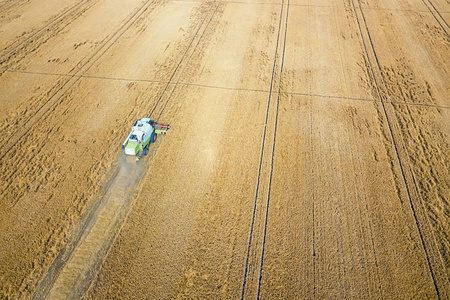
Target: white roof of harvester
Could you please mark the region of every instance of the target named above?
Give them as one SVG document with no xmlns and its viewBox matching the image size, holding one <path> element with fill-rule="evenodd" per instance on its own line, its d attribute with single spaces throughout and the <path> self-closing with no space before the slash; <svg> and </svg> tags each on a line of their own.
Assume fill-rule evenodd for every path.
<svg viewBox="0 0 450 300">
<path fill-rule="evenodd" d="M 134 134 L 139 137 L 142 137 L 142 134 L 147 131 L 150 126 L 151 125 L 147 122 L 151 119 L 147 118 L 142 118 L 144 119 L 137 120 L 132 128 L 132 131 L 130 135 L 132 135 Z"/>
<path fill-rule="evenodd" d="M 137 131 L 144 131 L 143 129 L 147 127 L 148 126 L 144 126 L 145 124 L 149 124 L 147 122 L 147 120 L 141 119 L 136 121 L 132 129 Z M 145 119 L 147 119 L 146 117 Z"/>
</svg>

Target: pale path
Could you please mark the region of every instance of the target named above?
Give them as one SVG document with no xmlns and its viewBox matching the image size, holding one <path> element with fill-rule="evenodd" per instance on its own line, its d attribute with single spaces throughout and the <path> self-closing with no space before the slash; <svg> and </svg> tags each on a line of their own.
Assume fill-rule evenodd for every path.
<svg viewBox="0 0 450 300">
<path fill-rule="evenodd" d="M 105 195 L 81 223 L 73 239 L 55 260 L 45 278 L 34 295 L 32 299 L 78 299 L 83 296 L 101 265 L 105 255 L 117 235 L 131 205 L 135 190 L 140 179 L 144 173 L 145 168 L 144 161 L 135 162 L 133 157 L 123 157 L 117 176 L 113 179 Z"/>
</svg>

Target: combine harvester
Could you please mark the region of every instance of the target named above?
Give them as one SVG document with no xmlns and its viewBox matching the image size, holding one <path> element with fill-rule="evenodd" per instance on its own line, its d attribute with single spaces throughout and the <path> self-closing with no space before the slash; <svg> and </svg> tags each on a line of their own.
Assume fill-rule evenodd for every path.
<svg viewBox="0 0 450 300">
<path fill-rule="evenodd" d="M 157 123 L 149 118 L 143 118 L 137 120 L 134 124 L 130 134 L 129 134 L 122 145 L 122 149 L 124 149 L 126 155 L 133 155 L 137 157 L 136 160 L 139 160 L 139 154 L 142 153 L 147 156 L 150 144 L 155 142 L 158 134 L 166 134 L 171 127 L 168 125 Z"/>
</svg>

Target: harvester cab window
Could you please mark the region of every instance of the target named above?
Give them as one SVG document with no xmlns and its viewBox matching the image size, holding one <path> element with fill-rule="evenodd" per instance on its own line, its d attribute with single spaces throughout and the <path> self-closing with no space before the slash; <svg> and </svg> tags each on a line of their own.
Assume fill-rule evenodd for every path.
<svg viewBox="0 0 450 300">
<path fill-rule="evenodd" d="M 138 141 L 138 139 L 136 135 L 134 134 L 133 133 L 130 137 L 130 140 L 134 140 Z"/>
</svg>

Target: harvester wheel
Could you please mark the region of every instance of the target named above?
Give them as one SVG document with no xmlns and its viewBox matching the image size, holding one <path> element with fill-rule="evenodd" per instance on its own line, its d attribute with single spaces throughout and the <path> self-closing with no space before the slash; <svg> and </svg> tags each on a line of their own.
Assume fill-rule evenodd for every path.
<svg viewBox="0 0 450 300">
<path fill-rule="evenodd" d="M 144 150 L 144 154 L 147 155 L 148 155 L 149 151 L 148 147 L 147 146 Z"/>
<path fill-rule="evenodd" d="M 151 143 L 152 143 L 156 142 L 157 136 L 157 134 L 153 132 L 151 136 Z"/>
</svg>

